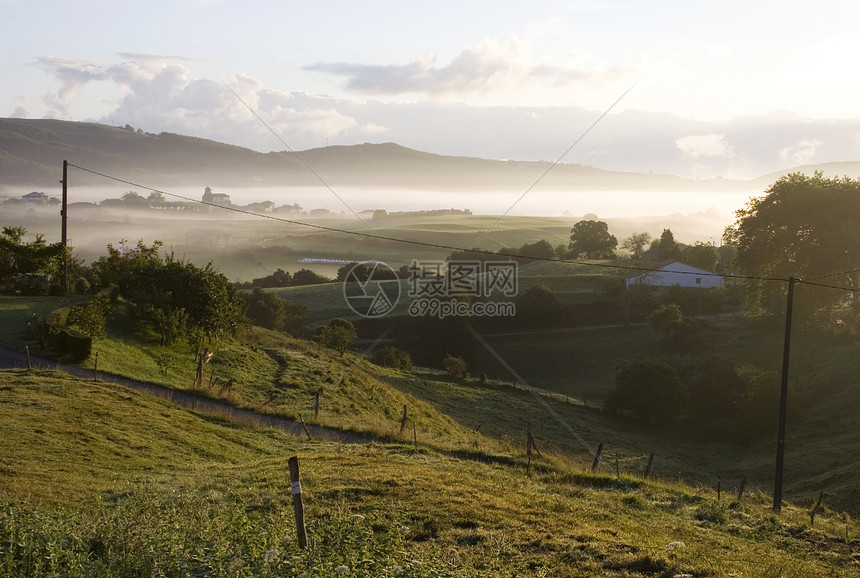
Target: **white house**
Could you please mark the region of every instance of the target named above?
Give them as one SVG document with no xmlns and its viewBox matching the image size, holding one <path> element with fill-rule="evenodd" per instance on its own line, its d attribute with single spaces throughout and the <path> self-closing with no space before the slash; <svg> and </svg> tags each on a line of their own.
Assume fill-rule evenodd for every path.
<svg viewBox="0 0 860 578">
<path fill-rule="evenodd" d="M 701 269 L 676 261 L 672 261 L 664 264 L 655 270 L 639 274 L 626 279 L 626 287 L 629 288 L 634 285 L 670 286 L 677 285 L 684 287 L 703 288 L 722 287 L 724 283 L 724 277 L 715 273 Z"/>
</svg>

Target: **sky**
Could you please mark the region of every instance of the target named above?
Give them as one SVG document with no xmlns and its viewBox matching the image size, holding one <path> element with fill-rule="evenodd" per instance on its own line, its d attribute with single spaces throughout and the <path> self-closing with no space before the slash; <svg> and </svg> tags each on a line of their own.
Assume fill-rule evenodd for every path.
<svg viewBox="0 0 860 578">
<path fill-rule="evenodd" d="M 150 133 L 171 132 L 208 138 L 261 151 L 302 150 L 330 145 L 390 142 L 432 153 L 498 159 L 561 161 L 615 170 L 672 174 L 692 178 L 747 179 L 804 164 L 860 160 L 860 77 L 858 70 L 860 5 L 852 1 L 821 1 L 571 0 L 344 1 L 108 0 L 0 0 L 0 117 L 49 118 L 132 126 Z"/>
</svg>

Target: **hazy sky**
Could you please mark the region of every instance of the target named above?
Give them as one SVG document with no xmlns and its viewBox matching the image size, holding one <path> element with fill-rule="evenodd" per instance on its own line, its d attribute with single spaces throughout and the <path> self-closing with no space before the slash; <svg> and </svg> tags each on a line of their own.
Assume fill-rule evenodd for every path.
<svg viewBox="0 0 860 578">
<path fill-rule="evenodd" d="M 649 171 L 697 177 L 749 178 L 800 164 L 860 159 L 860 76 L 858 72 L 860 4 L 852 1 L 636 1 L 520 0 L 348 1 L 94 0 L 57 1 L 0 0 L 0 74 L 0 116 L 86 120 L 211 138 L 264 151 L 286 148 L 231 91 L 235 91 L 293 151 L 334 144 L 390 141 L 433 153 L 519 160 L 558 160 L 604 112 L 610 111 L 562 160 L 569 162 L 627 171 Z"/>
</svg>

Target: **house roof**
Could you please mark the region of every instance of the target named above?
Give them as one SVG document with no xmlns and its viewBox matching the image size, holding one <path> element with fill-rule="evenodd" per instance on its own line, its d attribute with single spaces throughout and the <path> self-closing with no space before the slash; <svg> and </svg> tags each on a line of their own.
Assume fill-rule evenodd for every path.
<svg viewBox="0 0 860 578">
<path fill-rule="evenodd" d="M 686 273 L 699 273 L 712 276 L 719 274 L 692 266 L 676 260 L 667 260 L 657 264 L 657 266 L 652 270 L 644 271 L 627 277 L 628 280 L 640 277 L 657 272 L 673 272 L 678 271 Z"/>
</svg>

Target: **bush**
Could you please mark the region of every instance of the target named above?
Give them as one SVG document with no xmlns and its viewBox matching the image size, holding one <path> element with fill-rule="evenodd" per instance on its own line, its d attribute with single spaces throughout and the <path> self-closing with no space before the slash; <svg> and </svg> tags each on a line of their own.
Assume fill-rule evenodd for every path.
<svg viewBox="0 0 860 578">
<path fill-rule="evenodd" d="M 450 375 L 456 377 L 466 377 L 467 373 L 467 365 L 463 358 L 453 356 L 449 354 L 443 360 L 443 369 Z"/>
<path fill-rule="evenodd" d="M 88 280 L 84 277 L 80 277 L 75 280 L 74 286 L 74 293 L 81 295 L 88 293 L 90 289 L 90 284 Z"/>
<path fill-rule="evenodd" d="M 66 322 L 70 325 L 74 325 L 83 333 L 94 339 L 103 339 L 106 335 L 106 325 L 110 314 L 111 308 L 110 299 L 107 294 L 102 293 L 94 297 L 91 301 L 84 305 L 73 306 L 69 312 Z"/>
<path fill-rule="evenodd" d="M 685 408 L 688 396 L 687 388 L 681 380 L 674 368 L 661 361 L 655 360 L 622 360 L 617 363 L 616 372 L 615 388 L 611 390 L 606 402 L 606 409 L 613 411 L 628 411 L 649 423 L 671 420 L 678 416 Z"/>
<path fill-rule="evenodd" d="M 408 372 L 412 370 L 412 362 L 409 354 L 402 350 L 393 346 L 388 346 L 380 349 L 375 352 L 373 358 L 373 363 L 380 366 L 393 368 Z"/>
</svg>

